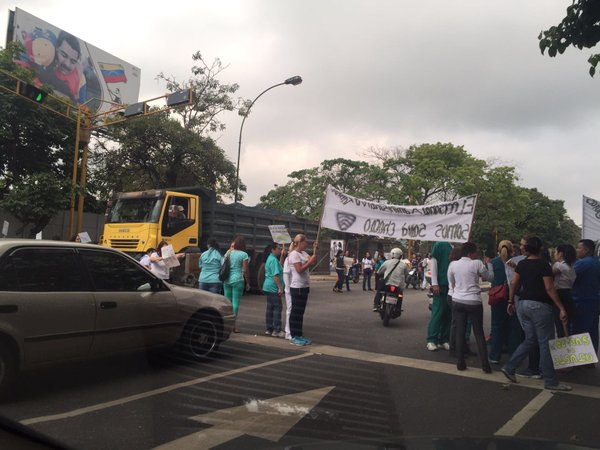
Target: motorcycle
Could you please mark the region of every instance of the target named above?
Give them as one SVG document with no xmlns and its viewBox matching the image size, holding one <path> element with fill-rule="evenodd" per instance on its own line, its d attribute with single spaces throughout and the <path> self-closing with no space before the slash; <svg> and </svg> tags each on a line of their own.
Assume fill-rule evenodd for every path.
<svg viewBox="0 0 600 450">
<path fill-rule="evenodd" d="M 398 286 L 386 285 L 381 299 L 379 303 L 379 313 L 383 322 L 384 327 L 388 326 L 390 320 L 400 317 L 402 312 L 403 292 Z"/>
<path fill-rule="evenodd" d="M 416 267 L 409 270 L 407 279 L 406 280 L 406 286 L 408 287 L 412 285 L 413 289 L 417 289 L 419 286 L 419 278 Z"/>
</svg>

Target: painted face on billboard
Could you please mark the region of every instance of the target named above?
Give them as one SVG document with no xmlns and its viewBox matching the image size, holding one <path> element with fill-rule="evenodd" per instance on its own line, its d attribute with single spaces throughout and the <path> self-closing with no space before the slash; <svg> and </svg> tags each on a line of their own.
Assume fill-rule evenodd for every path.
<svg viewBox="0 0 600 450">
<path fill-rule="evenodd" d="M 57 50 L 57 69 L 66 75 L 70 73 L 74 70 L 76 66 L 79 61 L 79 53 L 76 49 L 72 48 L 66 40 L 63 40 Z"/>
</svg>

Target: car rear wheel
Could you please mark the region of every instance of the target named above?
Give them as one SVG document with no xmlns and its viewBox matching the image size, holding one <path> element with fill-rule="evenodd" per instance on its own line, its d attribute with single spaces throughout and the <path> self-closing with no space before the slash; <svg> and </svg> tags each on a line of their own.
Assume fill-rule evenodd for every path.
<svg viewBox="0 0 600 450">
<path fill-rule="evenodd" d="M 201 316 L 190 319 L 184 331 L 183 340 L 184 351 L 195 360 L 201 360 L 209 356 L 217 350 L 219 345 L 219 326 L 216 319 L 208 316 Z"/>
</svg>

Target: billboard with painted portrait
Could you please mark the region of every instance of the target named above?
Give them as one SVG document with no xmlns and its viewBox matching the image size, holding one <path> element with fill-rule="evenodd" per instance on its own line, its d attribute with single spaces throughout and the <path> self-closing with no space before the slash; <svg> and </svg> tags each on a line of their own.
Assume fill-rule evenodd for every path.
<svg viewBox="0 0 600 450">
<path fill-rule="evenodd" d="M 21 66 L 33 69 L 36 73 L 35 83 L 52 85 L 55 95 L 66 97 L 76 104 L 86 103 L 89 108 L 97 112 L 104 112 L 123 104 L 132 104 L 138 101 L 140 82 L 140 69 L 72 35 L 66 31 L 50 24 L 16 7 L 10 14 L 7 40 L 19 42 L 23 45 L 24 50 L 15 62 Z"/>
</svg>

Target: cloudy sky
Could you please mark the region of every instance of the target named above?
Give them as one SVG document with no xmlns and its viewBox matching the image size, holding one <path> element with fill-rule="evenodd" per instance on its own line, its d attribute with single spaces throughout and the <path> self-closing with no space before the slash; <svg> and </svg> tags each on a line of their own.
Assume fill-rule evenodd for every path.
<svg viewBox="0 0 600 450">
<path fill-rule="evenodd" d="M 229 66 L 220 80 L 240 83 L 239 96 L 252 99 L 267 87 L 297 74 L 305 80 L 300 86 L 280 86 L 259 99 L 244 127 L 240 175 L 249 188 L 244 203 L 253 205 L 275 184 L 284 184 L 289 171 L 318 165 L 322 160 L 336 157 L 357 158 L 370 146 L 401 146 L 440 141 L 461 145 L 479 159 L 499 159 L 517 168 L 522 186 L 537 188 L 550 198 L 563 200 L 572 218 L 581 224 L 581 194 L 600 199 L 598 136 L 600 117 L 600 78 L 589 77 L 587 59 L 591 51 L 571 49 L 557 59 L 540 55 L 537 37 L 540 31 L 560 22 L 571 0 L 431 1 L 379 0 L 200 0 L 83 2 L 50 0 L 25 0 L 5 5 L 0 12 L 0 24 L 7 24 L 9 10 L 18 7 L 141 68 L 141 100 L 165 93 L 164 86 L 155 79 L 160 71 L 182 80 L 190 76 L 191 55 L 199 49 L 209 61 L 218 57 Z M 214 137 L 235 163 L 241 117 L 233 113 L 222 117 L 228 128 Z"/>
</svg>

